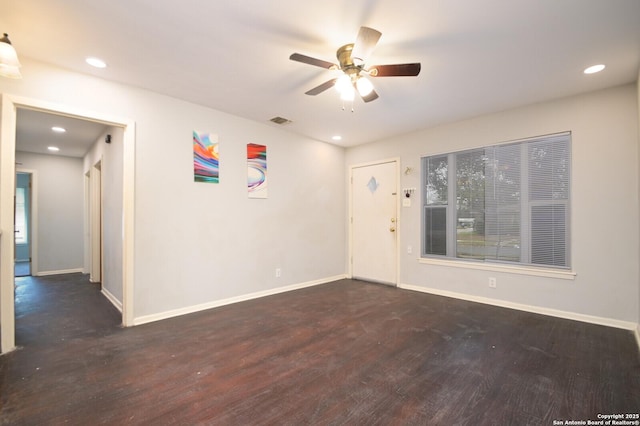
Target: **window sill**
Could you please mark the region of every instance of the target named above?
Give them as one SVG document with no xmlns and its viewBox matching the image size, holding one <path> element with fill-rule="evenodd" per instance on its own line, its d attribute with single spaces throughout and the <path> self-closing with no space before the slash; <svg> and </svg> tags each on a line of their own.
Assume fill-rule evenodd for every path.
<svg viewBox="0 0 640 426">
<path fill-rule="evenodd" d="M 457 268 L 470 269 L 517 274 L 524 275 L 562 279 L 569 280 L 575 280 L 576 272 L 569 270 L 562 270 L 521 266 L 470 262 L 461 260 L 426 258 L 418 258 L 418 262 L 422 264 L 445 266 Z"/>
</svg>

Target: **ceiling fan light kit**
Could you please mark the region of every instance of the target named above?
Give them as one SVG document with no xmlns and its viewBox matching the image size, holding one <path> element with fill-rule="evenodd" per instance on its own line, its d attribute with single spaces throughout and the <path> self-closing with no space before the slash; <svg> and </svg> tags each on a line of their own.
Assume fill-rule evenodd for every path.
<svg viewBox="0 0 640 426">
<path fill-rule="evenodd" d="M 374 29 L 362 26 L 360 29 L 355 43 L 346 44 L 340 47 L 336 53 L 338 64 L 311 57 L 294 52 L 290 57 L 291 60 L 308 64 L 331 70 L 338 70 L 344 72 L 341 76 L 327 81 L 309 90 L 305 94 L 315 96 L 334 86 L 339 93 L 342 101 L 353 101 L 356 91 L 365 102 L 371 102 L 379 97 L 374 88 L 373 84 L 365 75 L 372 77 L 409 76 L 417 76 L 422 68 L 420 63 L 381 65 L 375 65 L 367 68 L 366 62 L 381 36 L 380 32 Z"/>
<path fill-rule="evenodd" d="M 354 100 L 355 98 L 355 91 L 352 86 L 348 86 L 348 87 L 344 89 L 340 92 L 340 96 L 341 100 L 350 102 Z"/>
<path fill-rule="evenodd" d="M 356 81 L 356 87 L 358 91 L 359 94 L 363 97 L 370 95 L 373 90 L 373 84 L 367 78 L 360 76 Z"/>
<path fill-rule="evenodd" d="M 334 86 L 337 92 L 341 93 L 346 90 L 351 86 L 351 80 L 349 76 L 345 74 L 338 77 L 336 81 Z"/>
</svg>

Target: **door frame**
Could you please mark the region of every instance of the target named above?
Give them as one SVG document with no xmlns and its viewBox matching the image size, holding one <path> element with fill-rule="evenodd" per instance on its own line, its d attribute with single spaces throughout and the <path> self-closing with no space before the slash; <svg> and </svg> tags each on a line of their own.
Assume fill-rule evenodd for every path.
<svg viewBox="0 0 640 426">
<path fill-rule="evenodd" d="M 89 206 L 89 254 L 89 269 L 90 281 L 94 283 L 101 283 L 104 276 L 103 267 L 103 195 L 102 172 L 102 164 L 103 160 L 101 156 L 90 168 L 89 177 L 89 196 L 88 200 Z"/>
<path fill-rule="evenodd" d="M 83 108 L 63 105 L 41 100 L 6 94 L 1 94 L 0 129 L 0 331 L 1 335 L 0 352 L 5 353 L 15 349 L 15 311 L 14 272 L 13 260 L 14 254 L 13 221 L 14 223 L 13 200 L 15 189 L 15 156 L 17 109 L 28 109 L 92 121 L 123 128 L 123 260 L 123 299 L 122 320 L 123 326 L 134 326 L 133 316 L 134 272 L 134 218 L 135 150 L 135 124 L 133 120 L 90 111 Z"/>
<path fill-rule="evenodd" d="M 388 163 L 396 163 L 396 191 L 397 193 L 395 211 L 396 219 L 396 231 L 395 235 L 396 243 L 395 269 L 396 273 L 394 286 L 398 286 L 400 282 L 400 229 L 401 225 L 400 210 L 400 164 L 400 157 L 393 157 L 391 158 L 363 163 L 353 164 L 349 166 L 349 176 L 348 184 L 349 190 L 348 213 L 348 244 L 349 248 L 348 253 L 348 278 L 353 278 L 353 251 L 354 247 L 353 240 L 353 172 L 355 168 L 373 166 Z"/>
</svg>

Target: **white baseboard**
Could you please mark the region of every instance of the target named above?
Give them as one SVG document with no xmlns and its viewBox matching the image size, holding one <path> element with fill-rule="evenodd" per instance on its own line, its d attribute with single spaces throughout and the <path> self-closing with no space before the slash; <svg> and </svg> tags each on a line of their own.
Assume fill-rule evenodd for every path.
<svg viewBox="0 0 640 426">
<path fill-rule="evenodd" d="M 44 276 L 57 275 L 64 274 L 77 273 L 81 273 L 83 272 L 83 268 L 77 268 L 75 269 L 60 270 L 50 271 L 40 271 L 33 275 L 38 276 Z"/>
<path fill-rule="evenodd" d="M 638 342 L 640 347 L 640 325 L 635 323 L 607 318 L 599 317 L 547 308 L 516 303 L 500 300 L 476 296 L 436 289 L 406 284 L 400 284 L 398 287 L 403 289 L 453 298 L 496 306 L 550 316 L 617 328 L 635 331 Z"/>
<path fill-rule="evenodd" d="M 169 311 L 134 318 L 133 325 L 140 325 L 179 316 L 197 312 L 222 306 L 264 297 L 295 290 L 319 285 L 346 278 L 346 275 L 337 275 L 339 276 L 330 277 L 318 280 L 281 287 L 220 300 L 216 300 L 202 304 L 190 306 Z"/>
<path fill-rule="evenodd" d="M 107 288 L 102 287 L 101 292 L 122 314 L 122 303 L 110 292 L 106 289 Z"/>
</svg>

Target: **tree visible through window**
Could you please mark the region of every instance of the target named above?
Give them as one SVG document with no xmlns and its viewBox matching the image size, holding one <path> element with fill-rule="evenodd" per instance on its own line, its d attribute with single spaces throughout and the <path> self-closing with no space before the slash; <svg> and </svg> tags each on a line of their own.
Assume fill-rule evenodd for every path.
<svg viewBox="0 0 640 426">
<path fill-rule="evenodd" d="M 570 193 L 570 133 L 565 133 L 505 144 L 423 158 L 423 256 L 442 256 L 480 261 L 506 262 L 561 267 L 569 267 L 569 229 L 568 225 Z"/>
</svg>

